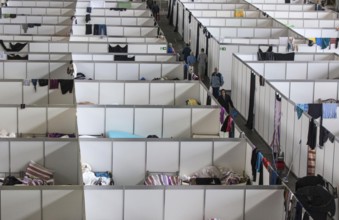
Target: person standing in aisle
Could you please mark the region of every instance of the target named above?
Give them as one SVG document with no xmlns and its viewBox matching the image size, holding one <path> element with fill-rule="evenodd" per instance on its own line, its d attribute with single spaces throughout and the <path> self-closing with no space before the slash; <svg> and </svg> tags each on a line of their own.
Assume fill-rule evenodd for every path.
<svg viewBox="0 0 339 220">
<path fill-rule="evenodd" d="M 220 95 L 218 99 L 218 101 L 222 107 L 226 110 L 227 114 L 230 114 L 230 105 L 233 109 L 234 107 L 231 97 L 227 94 L 226 95 L 226 91 L 225 89 L 221 89 L 220 91 Z"/>
<path fill-rule="evenodd" d="M 175 54 L 175 51 L 173 47 L 172 43 L 168 43 L 167 53 L 170 54 Z"/>
<path fill-rule="evenodd" d="M 183 48 L 182 53 L 184 57 L 184 62 L 187 63 L 187 58 L 190 54 L 191 53 L 191 49 L 189 45 L 190 44 L 185 44 L 187 45 Z"/>
<path fill-rule="evenodd" d="M 200 54 L 199 54 L 197 59 L 198 63 L 198 72 L 200 80 L 204 80 L 205 72 L 206 71 L 207 57 L 206 53 L 204 52 L 204 48 L 202 48 Z"/>
<path fill-rule="evenodd" d="M 157 6 L 156 1 L 154 1 L 152 6 L 152 10 L 153 16 L 157 22 L 158 21 L 160 20 L 160 16 L 159 15 L 160 9 L 158 5 Z"/>
<path fill-rule="evenodd" d="M 217 100 L 219 96 L 219 91 L 220 87 L 222 87 L 224 83 L 223 77 L 221 73 L 219 71 L 218 73 L 218 68 L 215 68 L 213 74 L 212 72 L 210 84 L 213 90 L 213 95 Z"/>
<path fill-rule="evenodd" d="M 191 52 L 189 56 L 187 58 L 187 63 L 189 66 L 193 66 L 196 62 L 196 59 L 193 52 Z"/>
</svg>

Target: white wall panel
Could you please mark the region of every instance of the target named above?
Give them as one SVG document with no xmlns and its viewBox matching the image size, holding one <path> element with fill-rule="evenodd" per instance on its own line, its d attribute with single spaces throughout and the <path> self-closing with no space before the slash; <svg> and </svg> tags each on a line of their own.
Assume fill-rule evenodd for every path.
<svg viewBox="0 0 339 220">
<path fill-rule="evenodd" d="M 162 137 L 162 128 L 163 124 L 162 119 L 162 109 L 160 108 L 137 108 L 139 109 L 135 109 L 135 128 L 134 133 L 141 136 L 146 137 L 149 135 L 157 135 L 158 137 Z"/>
<path fill-rule="evenodd" d="M 165 195 L 165 220 L 172 220 L 179 219 L 192 220 L 203 219 L 203 202 L 204 204 L 203 197 L 204 193 L 203 190 L 166 190 Z"/>
<path fill-rule="evenodd" d="M 122 131 L 126 132 L 133 133 L 133 129 L 134 127 L 133 123 L 134 117 L 134 110 L 131 108 L 110 108 L 106 109 L 106 131 Z"/>
<path fill-rule="evenodd" d="M 96 220 L 98 219 L 103 220 L 119 220 L 123 219 L 123 190 L 108 190 L 110 189 L 102 190 L 85 190 L 85 200 L 86 220 Z"/>
<path fill-rule="evenodd" d="M 40 194 L 40 190 L 2 190 L 1 195 L 1 220 L 19 220 L 23 219 L 30 220 L 40 220 L 41 218 L 40 201 L 41 203 Z"/>
<path fill-rule="evenodd" d="M 163 130 L 163 137 L 191 137 L 191 132 L 190 128 L 191 122 L 191 109 L 190 109 L 184 108 L 186 109 L 164 109 Z"/>
<path fill-rule="evenodd" d="M 163 199 L 164 195 L 163 190 L 129 190 L 125 191 L 125 202 L 124 213 L 125 211 L 124 219 L 129 220 L 133 220 L 137 219 L 144 220 L 157 220 L 162 219 L 163 215 Z"/>
<path fill-rule="evenodd" d="M 201 142 L 182 142 L 181 145 L 180 169 L 181 176 L 182 175 L 190 175 L 195 172 L 206 166 L 212 165 L 212 143 L 210 142 L 203 142 L 199 141 Z"/>
<path fill-rule="evenodd" d="M 147 164 L 146 170 L 152 172 L 174 172 L 179 171 L 179 142 L 160 142 L 157 141 L 153 142 L 148 142 L 147 145 L 147 160 L 146 164 Z M 162 157 L 158 155 L 167 155 L 164 157 Z"/>
<path fill-rule="evenodd" d="M 146 151 L 144 142 L 130 142 L 124 141 L 126 142 L 115 142 L 113 145 L 113 170 L 115 185 L 136 185 L 141 183 L 144 181 L 145 173 L 145 159 Z M 119 155 L 129 155 L 129 160 L 126 160 L 126 158 Z M 133 173 L 133 175 L 130 174 Z"/>
<path fill-rule="evenodd" d="M 205 210 L 205 218 L 208 219 L 216 218 L 220 219 L 237 220 L 243 220 L 244 198 L 244 190 L 215 190 L 211 189 L 206 191 Z"/>
<path fill-rule="evenodd" d="M 100 83 L 100 94 L 99 103 L 102 104 L 124 104 L 124 83 L 107 83 L 104 82 Z"/>
</svg>

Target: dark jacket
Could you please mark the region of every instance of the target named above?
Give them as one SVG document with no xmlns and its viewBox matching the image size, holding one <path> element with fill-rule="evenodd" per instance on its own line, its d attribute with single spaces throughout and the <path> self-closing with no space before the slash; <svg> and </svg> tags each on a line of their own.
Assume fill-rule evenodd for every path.
<svg viewBox="0 0 339 220">
<path fill-rule="evenodd" d="M 229 107 L 230 105 L 233 109 L 234 107 L 234 106 L 230 96 L 227 94 L 225 94 L 225 98 L 221 95 L 219 96 L 218 101 L 222 107 L 224 107 L 226 111 L 229 115 L 230 112 L 230 108 Z"/>
</svg>

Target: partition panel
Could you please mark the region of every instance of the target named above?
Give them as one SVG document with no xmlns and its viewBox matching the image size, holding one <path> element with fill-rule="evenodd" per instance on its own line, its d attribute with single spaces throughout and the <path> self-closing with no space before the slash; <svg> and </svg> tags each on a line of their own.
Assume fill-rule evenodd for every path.
<svg viewBox="0 0 339 220">
<path fill-rule="evenodd" d="M 201 101 L 199 96 L 199 92 L 200 86 L 199 88 L 199 83 L 192 83 L 188 84 L 184 83 L 176 83 L 175 86 L 175 104 L 178 105 L 186 105 L 186 100 L 189 98 L 191 98 Z"/>
<path fill-rule="evenodd" d="M 125 191 L 124 200 L 124 219 L 129 220 L 133 220 L 137 219 L 144 220 L 158 220 L 163 218 L 163 211 L 164 213 L 163 207 L 164 193 L 162 189 L 158 190 L 129 190 Z"/>
<path fill-rule="evenodd" d="M 192 142 L 182 142 L 180 148 L 181 155 L 180 158 L 180 171 L 181 175 L 190 175 L 195 172 L 200 170 L 200 169 L 213 164 L 212 161 L 212 147 L 213 147 L 211 142 L 198 141 L 194 141 Z"/>
<path fill-rule="evenodd" d="M 106 109 L 106 132 L 111 131 L 121 131 L 128 132 L 132 134 L 134 133 L 134 109 L 132 108 L 110 108 Z"/>
<path fill-rule="evenodd" d="M 118 65 L 115 63 L 95 63 L 95 78 L 98 80 L 116 80 L 117 70 L 116 66 Z"/>
<path fill-rule="evenodd" d="M 144 83 L 125 83 L 125 104 L 141 105 L 146 105 L 150 103 L 150 91 L 149 86 L 151 85 Z"/>
<path fill-rule="evenodd" d="M 112 190 L 108 189 L 102 190 L 103 189 L 94 190 L 85 190 L 84 193 L 85 198 L 85 202 L 86 220 L 96 220 L 98 219 L 103 220 L 119 220 L 123 219 L 123 190 L 115 190 L 117 189 Z"/>
<path fill-rule="evenodd" d="M 324 166 L 325 154 L 325 150 L 326 149 L 317 147 L 315 148 L 316 150 L 316 162 L 315 173 L 324 176 Z M 320 129 L 317 129 L 317 133 L 319 130 Z"/>
<path fill-rule="evenodd" d="M 338 173 L 339 165 L 339 160 L 335 159 L 334 158 L 333 167 L 333 184 L 334 186 L 338 186 L 339 184 L 339 171 Z M 339 158 L 339 149 L 338 151 L 339 144 L 337 140 L 335 140 L 334 143 L 334 153 L 333 157 L 335 158 Z M 318 154 L 318 149 L 317 152 Z"/>
<path fill-rule="evenodd" d="M 157 142 L 147 142 L 147 153 L 146 170 L 152 172 L 175 172 L 179 171 L 179 142 L 161 142 L 155 141 Z M 166 155 L 163 157 L 159 155 L 161 155 Z"/>
<path fill-rule="evenodd" d="M 308 135 L 309 119 L 304 113 L 299 120 L 301 120 L 301 145 L 300 162 L 299 161 L 300 166 L 299 171 L 299 175 L 302 176 L 302 177 L 307 175 L 307 168 L 308 152 L 307 139 Z"/>
<path fill-rule="evenodd" d="M 105 125 L 104 127 L 105 121 L 105 109 L 101 108 L 77 108 L 77 115 L 78 131 L 80 135 L 100 135 L 105 133 Z"/>
<path fill-rule="evenodd" d="M 298 177 L 300 177 L 299 171 L 300 169 L 301 153 L 302 141 L 301 136 L 302 128 L 302 124 L 300 118 L 299 121 L 296 114 L 294 114 L 294 127 L 293 148 L 293 159 L 292 170 L 294 174 Z"/>
<path fill-rule="evenodd" d="M 218 120 L 219 114 L 219 109 L 208 109 L 201 108 L 197 109 L 192 109 L 192 134 L 219 134 L 220 127 L 219 124 Z"/>
<path fill-rule="evenodd" d="M 170 109 L 164 109 L 163 112 L 164 117 L 163 122 L 163 137 L 172 137 L 176 138 L 183 137 L 191 137 L 192 132 L 191 131 L 191 109 L 186 108 L 180 109 L 174 109 L 168 108 Z"/>
<path fill-rule="evenodd" d="M 227 189 L 221 190 L 215 190 L 211 189 L 206 191 L 205 206 L 204 210 L 205 214 L 205 219 L 212 219 L 214 218 L 232 220 L 244 220 L 244 199 L 245 195 L 244 190 L 234 190 L 236 189 L 228 190 Z"/>
<path fill-rule="evenodd" d="M 290 85 L 290 98 L 293 102 L 298 103 L 313 103 L 314 83 L 315 82 L 291 82 Z"/>
<path fill-rule="evenodd" d="M 146 155 L 145 142 L 135 142 L 126 141 L 122 142 L 116 142 L 113 144 L 113 169 L 115 185 L 137 185 L 143 182 L 145 177 L 145 165 Z M 114 156 L 115 155 L 129 155 L 129 160 L 126 160 L 126 158 Z M 133 161 L 133 163 L 130 162 Z M 130 174 L 133 173 L 133 175 Z"/>
<path fill-rule="evenodd" d="M 294 106 L 290 103 L 288 103 L 287 108 L 287 127 L 286 144 L 285 161 L 286 165 L 290 168 L 291 168 L 292 162 L 295 158 L 294 159 L 293 155 L 294 149 L 293 151 L 294 145 L 293 141 L 294 137 L 294 132 L 295 132 L 294 128 L 295 112 Z"/>
<path fill-rule="evenodd" d="M 151 83 L 150 86 L 150 104 L 153 105 L 181 105 L 178 103 L 176 103 L 175 99 L 175 95 L 177 92 L 175 88 L 175 85 L 177 84 L 169 83 Z"/>
<path fill-rule="evenodd" d="M 112 171 L 113 169 L 112 164 L 113 166 L 113 161 L 112 142 L 108 141 L 88 141 L 80 140 L 79 144 L 80 144 L 81 159 L 81 163 L 86 163 L 90 165 L 91 166 L 93 171 Z"/>
<path fill-rule="evenodd" d="M 284 203 L 283 190 L 254 190 L 248 189 L 250 190 L 246 190 L 245 201 L 245 220 L 255 220 L 266 219 L 269 215 L 271 219 L 283 219 L 284 213 L 284 209 L 281 207 L 284 207 Z"/>
<path fill-rule="evenodd" d="M 311 80 L 320 79 L 326 79 L 328 78 L 329 70 L 329 64 L 327 63 L 310 63 L 309 62 L 308 67 L 307 79 Z"/>
<path fill-rule="evenodd" d="M 334 162 L 334 156 L 333 158 L 334 152 L 334 144 L 329 141 L 328 141 L 324 144 L 323 148 L 324 147 L 324 172 L 323 177 L 331 183 L 332 183 L 333 179 L 333 172 L 334 166 L 333 168 Z"/>
<path fill-rule="evenodd" d="M 23 103 L 23 100 L 22 95 L 23 91 L 22 82 L 9 82 L 3 81 L 5 82 L 0 82 L 0 103 L 5 104 L 16 104 Z"/>
<path fill-rule="evenodd" d="M 146 137 L 149 135 L 156 135 L 159 137 L 164 137 L 162 133 L 163 125 L 163 109 L 159 108 L 137 108 L 139 109 L 135 109 L 135 116 L 134 133 L 141 136 Z M 151 123 L 148 122 L 153 122 Z"/>
<path fill-rule="evenodd" d="M 23 219 L 32 220 L 38 220 L 42 219 L 41 216 L 41 198 L 39 190 L 1 190 L 1 220 L 19 220 Z"/>
<path fill-rule="evenodd" d="M 42 218 L 51 220 L 68 219 L 79 220 L 83 219 L 83 212 L 84 214 L 83 205 L 83 190 L 55 190 L 42 190 Z"/>
<path fill-rule="evenodd" d="M 55 185 L 78 185 L 82 184 L 78 180 L 79 167 L 78 146 L 78 142 L 74 141 L 75 142 L 54 142 L 50 141 L 45 143 L 44 155 L 45 161 L 44 165 L 50 169 L 55 171 L 54 175 Z"/>
<path fill-rule="evenodd" d="M 100 88 L 99 93 L 100 91 L 99 103 L 102 104 L 111 104 L 116 105 L 121 104 L 125 104 L 124 99 L 125 84 L 123 83 L 113 83 L 109 82 L 109 83 L 102 82 L 101 84 L 100 82 Z"/>
<path fill-rule="evenodd" d="M 213 145 L 214 148 L 213 153 L 213 165 L 218 167 L 222 167 L 229 168 L 234 171 L 238 173 L 243 173 L 245 170 L 245 163 L 247 163 L 243 160 L 239 160 L 239 158 L 243 158 L 246 153 L 246 146 L 245 148 L 246 143 L 244 142 L 221 142 L 215 141 Z M 250 173 L 247 174 L 250 175 Z"/>
<path fill-rule="evenodd" d="M 186 190 L 180 189 L 178 190 L 172 189 L 165 191 L 165 220 L 173 220 L 177 219 L 194 220 L 201 219 L 203 218 L 204 202 L 204 190 Z"/>
<path fill-rule="evenodd" d="M 26 167 L 28 163 L 32 160 L 36 162 L 41 164 L 45 164 L 43 152 L 44 145 L 43 144 L 45 143 L 37 141 L 31 142 L 27 142 L 14 141 L 10 142 L 10 171 L 13 172 L 18 172 L 26 170 Z"/>
<path fill-rule="evenodd" d="M 331 98 L 336 99 L 337 99 L 338 83 L 336 82 L 315 82 L 314 85 L 314 99 L 312 103 L 317 103 L 319 99 L 324 100 Z"/>
<path fill-rule="evenodd" d="M 47 132 L 50 133 L 59 133 L 74 134 L 76 130 L 76 112 L 75 108 L 60 108 L 55 107 L 51 108 L 47 108 L 47 114 L 48 125 Z"/>
</svg>

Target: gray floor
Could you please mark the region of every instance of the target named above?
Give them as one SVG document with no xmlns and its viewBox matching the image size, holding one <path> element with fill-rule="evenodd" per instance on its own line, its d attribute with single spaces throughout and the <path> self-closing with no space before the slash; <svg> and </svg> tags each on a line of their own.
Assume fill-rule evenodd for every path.
<svg viewBox="0 0 339 220">
<path fill-rule="evenodd" d="M 239 115 L 235 119 L 236 125 L 243 131 L 250 142 L 259 149 L 268 160 L 272 163 L 273 160 L 271 148 L 270 148 L 256 131 L 249 129 L 245 126 L 246 120 Z M 168 42 L 172 43 L 174 48 L 177 53 L 180 53 L 185 45 L 185 43 L 180 35 L 176 32 L 174 32 L 174 26 L 169 25 L 169 21 L 166 15 L 162 15 L 158 23 L 164 34 Z M 288 176 L 288 182 L 284 182 L 293 192 L 296 179 L 292 172 Z M 280 175 L 281 178 L 286 177 L 288 171 L 286 168 Z M 204 83 L 209 89 L 209 79 L 207 77 L 204 81 Z"/>
</svg>

